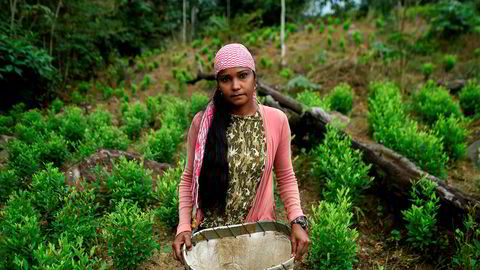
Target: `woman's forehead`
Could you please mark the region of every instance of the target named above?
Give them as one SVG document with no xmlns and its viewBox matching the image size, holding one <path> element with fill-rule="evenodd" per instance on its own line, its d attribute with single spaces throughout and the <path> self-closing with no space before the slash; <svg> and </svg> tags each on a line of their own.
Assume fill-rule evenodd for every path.
<svg viewBox="0 0 480 270">
<path fill-rule="evenodd" d="M 227 75 L 236 75 L 238 73 L 245 71 L 251 71 L 251 69 L 246 67 L 230 67 L 232 68 L 227 68 L 219 72 L 218 76 Z"/>
</svg>

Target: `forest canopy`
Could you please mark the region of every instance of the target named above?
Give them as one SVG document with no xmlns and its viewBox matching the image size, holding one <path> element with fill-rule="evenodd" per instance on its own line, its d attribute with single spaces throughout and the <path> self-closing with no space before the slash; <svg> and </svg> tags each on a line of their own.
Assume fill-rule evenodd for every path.
<svg viewBox="0 0 480 270">
<path fill-rule="evenodd" d="M 182 29 L 183 8 L 182 1 L 174 0 L 117 0 L 97 1 L 81 0 L 75 1 L 53 0 L 32 1 L 26 0 L 10 0 L 0 2 L 0 86 L 6 93 L 0 108 L 7 108 L 18 102 L 25 102 L 31 106 L 39 106 L 46 100 L 52 100 L 54 93 L 64 86 L 67 79 L 87 79 L 106 67 L 118 56 L 133 56 L 152 48 L 164 48 L 166 40 L 179 38 Z M 189 30 L 189 40 L 207 35 L 231 38 L 233 26 L 237 32 L 247 32 L 256 27 L 279 25 L 280 1 L 274 0 L 259 1 L 253 0 L 236 1 L 224 0 L 191 0 L 186 2 L 186 20 Z M 326 5 L 339 16 L 353 8 L 359 8 L 365 14 L 370 10 L 386 15 L 397 5 L 412 6 L 422 4 L 439 8 L 421 9 L 426 15 L 435 20 L 438 31 L 448 33 L 466 31 L 474 24 L 474 12 L 480 8 L 480 0 L 469 3 L 473 8 L 457 1 L 403 1 L 383 0 L 379 1 L 363 0 L 303 0 L 299 1 L 287 0 L 287 21 L 296 21 L 307 16 L 306 10 L 316 7 L 322 10 Z M 12 89 L 20 89 L 13 93 Z"/>
</svg>

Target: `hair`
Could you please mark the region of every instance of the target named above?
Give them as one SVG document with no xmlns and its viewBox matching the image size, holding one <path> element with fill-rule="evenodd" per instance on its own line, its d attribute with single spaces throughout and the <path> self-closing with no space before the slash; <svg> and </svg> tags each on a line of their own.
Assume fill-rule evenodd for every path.
<svg viewBox="0 0 480 270">
<path fill-rule="evenodd" d="M 227 153 L 228 151 L 227 130 L 231 123 L 230 107 L 224 98 L 220 90 L 216 90 L 213 99 L 215 109 L 211 125 L 208 131 L 207 136 L 202 166 L 199 178 L 199 197 L 202 210 L 219 210 L 223 213 L 225 211 L 227 192 L 229 184 L 229 175 Z"/>
<path fill-rule="evenodd" d="M 207 210 L 219 211 L 220 213 L 224 213 L 226 205 L 226 201 L 230 178 L 229 173 L 229 167 L 227 155 L 228 151 L 227 129 L 231 124 L 230 104 L 225 99 L 221 91 L 217 89 L 212 99 L 215 108 L 211 125 L 208 131 L 207 136 L 202 166 L 199 177 L 199 196 L 200 206 L 204 211 Z M 256 82 L 256 75 L 253 71 L 254 79 Z"/>
</svg>

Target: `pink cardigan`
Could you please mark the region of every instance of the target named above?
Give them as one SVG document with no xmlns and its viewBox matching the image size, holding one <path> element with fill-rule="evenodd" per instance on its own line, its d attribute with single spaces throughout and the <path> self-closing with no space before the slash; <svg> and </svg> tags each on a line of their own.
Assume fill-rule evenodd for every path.
<svg viewBox="0 0 480 270">
<path fill-rule="evenodd" d="M 291 133 L 287 116 L 281 111 L 271 107 L 260 105 L 260 110 L 263 120 L 267 142 L 267 156 L 265 170 L 255 196 L 254 203 L 247 216 L 245 222 L 250 222 L 262 220 L 276 220 L 273 190 L 272 169 L 275 168 L 276 178 L 281 198 L 287 212 L 287 217 L 290 222 L 299 216 L 303 215 L 300 203 L 300 197 L 296 178 L 293 169 L 291 159 L 291 149 L 290 145 L 291 137 Z M 193 164 L 195 149 L 196 138 L 201 120 L 201 113 L 197 113 L 194 118 L 188 133 L 188 140 L 187 145 L 188 149 L 187 156 L 188 160 L 179 185 L 179 224 L 177 228 L 177 235 L 182 232 L 192 230 L 191 223 L 193 200 L 191 192 Z M 203 217 L 202 211 L 197 211 L 196 224 L 199 224 Z"/>
</svg>

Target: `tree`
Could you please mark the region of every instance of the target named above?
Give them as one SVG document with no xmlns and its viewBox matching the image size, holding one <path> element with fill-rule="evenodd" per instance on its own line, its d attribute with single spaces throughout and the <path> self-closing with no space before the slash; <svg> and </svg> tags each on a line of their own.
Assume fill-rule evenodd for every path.
<svg viewBox="0 0 480 270">
<path fill-rule="evenodd" d="M 286 11 L 285 0 L 281 0 L 281 64 L 282 66 L 286 66 L 286 61 L 285 56 L 286 52 L 285 41 L 285 13 Z"/>
<path fill-rule="evenodd" d="M 186 29 L 187 25 L 186 16 L 186 8 L 187 10 L 186 6 L 187 6 L 186 0 L 183 0 L 183 29 L 182 36 L 183 42 L 185 45 L 187 40 L 186 37 Z"/>
</svg>

